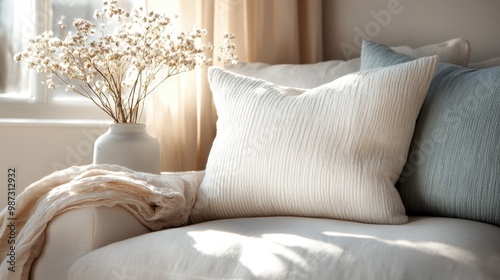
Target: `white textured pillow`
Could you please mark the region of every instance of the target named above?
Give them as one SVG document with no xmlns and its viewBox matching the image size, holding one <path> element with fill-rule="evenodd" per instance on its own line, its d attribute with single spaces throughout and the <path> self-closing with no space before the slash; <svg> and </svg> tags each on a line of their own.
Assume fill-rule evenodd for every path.
<svg viewBox="0 0 500 280">
<path fill-rule="evenodd" d="M 217 133 L 207 164 L 205 177 L 199 189 L 191 217 L 193 222 L 224 218 L 283 215 L 334 218 L 368 223 L 401 224 L 407 222 L 404 206 L 394 185 L 405 162 L 416 119 L 437 65 L 437 57 L 426 57 L 408 63 L 351 74 L 325 85 L 309 90 L 284 88 L 265 81 L 239 75 L 217 68 L 209 68 L 209 79 L 218 114 Z"/>
<path fill-rule="evenodd" d="M 459 65 L 459 66 L 466 67 L 469 61 L 470 57 L 471 48 L 469 43 L 466 39 L 462 38 L 457 38 L 449 40 L 439 43 L 426 45 L 421 47 L 416 48 L 412 48 L 408 46 L 404 46 L 392 47 L 391 49 L 398 53 L 416 58 L 428 56 L 433 55 L 437 55 L 439 62 L 442 62 Z"/>
<path fill-rule="evenodd" d="M 356 58 L 345 61 L 343 60 L 333 60 L 310 64 L 284 64 L 272 65 L 258 62 L 250 63 L 240 62 L 235 65 L 228 66 L 227 70 L 240 74 L 261 79 L 283 86 L 303 88 L 313 88 L 332 81 L 345 75 L 356 72 L 360 70 L 360 58 Z M 467 40 L 460 38 L 457 38 L 434 44 L 431 44 L 416 48 L 412 48 L 408 46 L 402 46 L 392 47 L 393 51 L 417 58 L 426 56 L 437 55 L 439 61 L 458 65 L 463 67 L 467 66 L 470 56 L 470 46 Z"/>
<path fill-rule="evenodd" d="M 355 58 L 346 61 L 342 60 L 333 60 L 309 64 L 283 64 L 273 65 L 257 62 L 252 63 L 240 62 L 234 65 L 227 66 L 226 70 L 243 75 L 261 79 L 283 86 L 302 88 L 312 88 L 332 81 L 345 75 L 359 71 L 361 62 L 359 58 Z"/>
</svg>

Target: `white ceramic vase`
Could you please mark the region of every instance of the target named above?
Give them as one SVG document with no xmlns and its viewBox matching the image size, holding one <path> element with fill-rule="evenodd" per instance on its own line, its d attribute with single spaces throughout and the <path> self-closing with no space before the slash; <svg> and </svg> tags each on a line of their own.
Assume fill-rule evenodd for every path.
<svg viewBox="0 0 500 280">
<path fill-rule="evenodd" d="M 158 174 L 160 173 L 160 148 L 158 140 L 146 132 L 146 124 L 119 123 L 115 123 L 110 125 L 107 132 L 102 135 L 95 141 L 93 159 L 94 164 L 110 164 L 119 165 L 137 171 Z"/>
</svg>

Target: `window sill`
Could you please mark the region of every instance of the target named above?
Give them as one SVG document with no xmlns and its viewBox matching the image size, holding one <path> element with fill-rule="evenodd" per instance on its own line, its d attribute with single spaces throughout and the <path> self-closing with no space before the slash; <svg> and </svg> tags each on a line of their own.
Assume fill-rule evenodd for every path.
<svg viewBox="0 0 500 280">
<path fill-rule="evenodd" d="M 80 120 L 84 119 L 95 120 L 108 120 L 111 118 L 97 107 L 89 102 L 69 103 L 42 103 L 20 102 L 0 102 L 0 119 L 15 119 L 54 120 Z"/>
<path fill-rule="evenodd" d="M 40 119 L 18 118 L 4 118 L 0 120 L 0 126 L 4 126 L 28 127 L 32 126 L 43 127 L 94 127 L 106 127 L 113 122 L 109 120 L 101 119 L 102 120 L 92 119 Z"/>
</svg>

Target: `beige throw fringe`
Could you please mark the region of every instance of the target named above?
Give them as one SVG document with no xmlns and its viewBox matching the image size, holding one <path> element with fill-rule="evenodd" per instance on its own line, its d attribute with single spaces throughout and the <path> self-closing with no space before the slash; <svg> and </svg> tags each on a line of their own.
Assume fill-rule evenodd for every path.
<svg viewBox="0 0 500 280">
<path fill-rule="evenodd" d="M 0 214 L 1 221 L 0 234 L 0 253 L 3 259 L 0 268 L 0 279 L 28 279 L 31 265 L 36 257 L 41 253 L 44 242 L 45 228 L 52 218 L 61 213 L 71 209 L 92 206 L 111 206 L 120 205 L 132 213 L 145 225 L 153 230 L 158 230 L 187 224 L 190 212 L 194 203 L 197 190 L 204 176 L 204 172 L 190 172 L 154 174 L 135 172 L 122 167 L 110 165 L 90 165 L 72 167 L 52 174 L 31 185 L 16 198 L 14 209 L 5 208 Z M 15 254 L 15 272 L 8 270 L 11 266 L 9 253 Z M 11 235 L 11 230 L 15 226 L 15 239 Z"/>
</svg>

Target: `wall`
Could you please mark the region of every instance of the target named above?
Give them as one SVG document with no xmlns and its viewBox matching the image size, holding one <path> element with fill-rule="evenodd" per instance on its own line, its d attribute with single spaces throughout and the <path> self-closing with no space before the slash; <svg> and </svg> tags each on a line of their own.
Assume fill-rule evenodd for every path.
<svg viewBox="0 0 500 280">
<path fill-rule="evenodd" d="M 359 49 L 362 37 L 392 46 L 401 45 L 409 45 L 413 47 L 440 42 L 457 37 L 462 37 L 468 40 L 471 46 L 471 62 L 481 61 L 493 57 L 500 57 L 500 36 L 498 36 L 498 28 L 500 24 L 500 1 L 496 0 L 391 0 L 323 0 L 324 40 L 325 60 L 332 59 L 345 59 L 359 56 Z"/>
<path fill-rule="evenodd" d="M 96 121 L 84 123 L 80 122 L 53 122 L 49 123 L 28 121 L 19 122 L 3 121 L 0 125 L 0 190 L 0 207 L 4 208 L 7 203 L 8 168 L 16 168 L 16 191 L 17 195 L 29 185 L 54 171 L 63 169 L 73 165 L 92 164 L 93 143 L 99 136 L 107 130 L 107 122 L 100 122 Z"/>
</svg>

